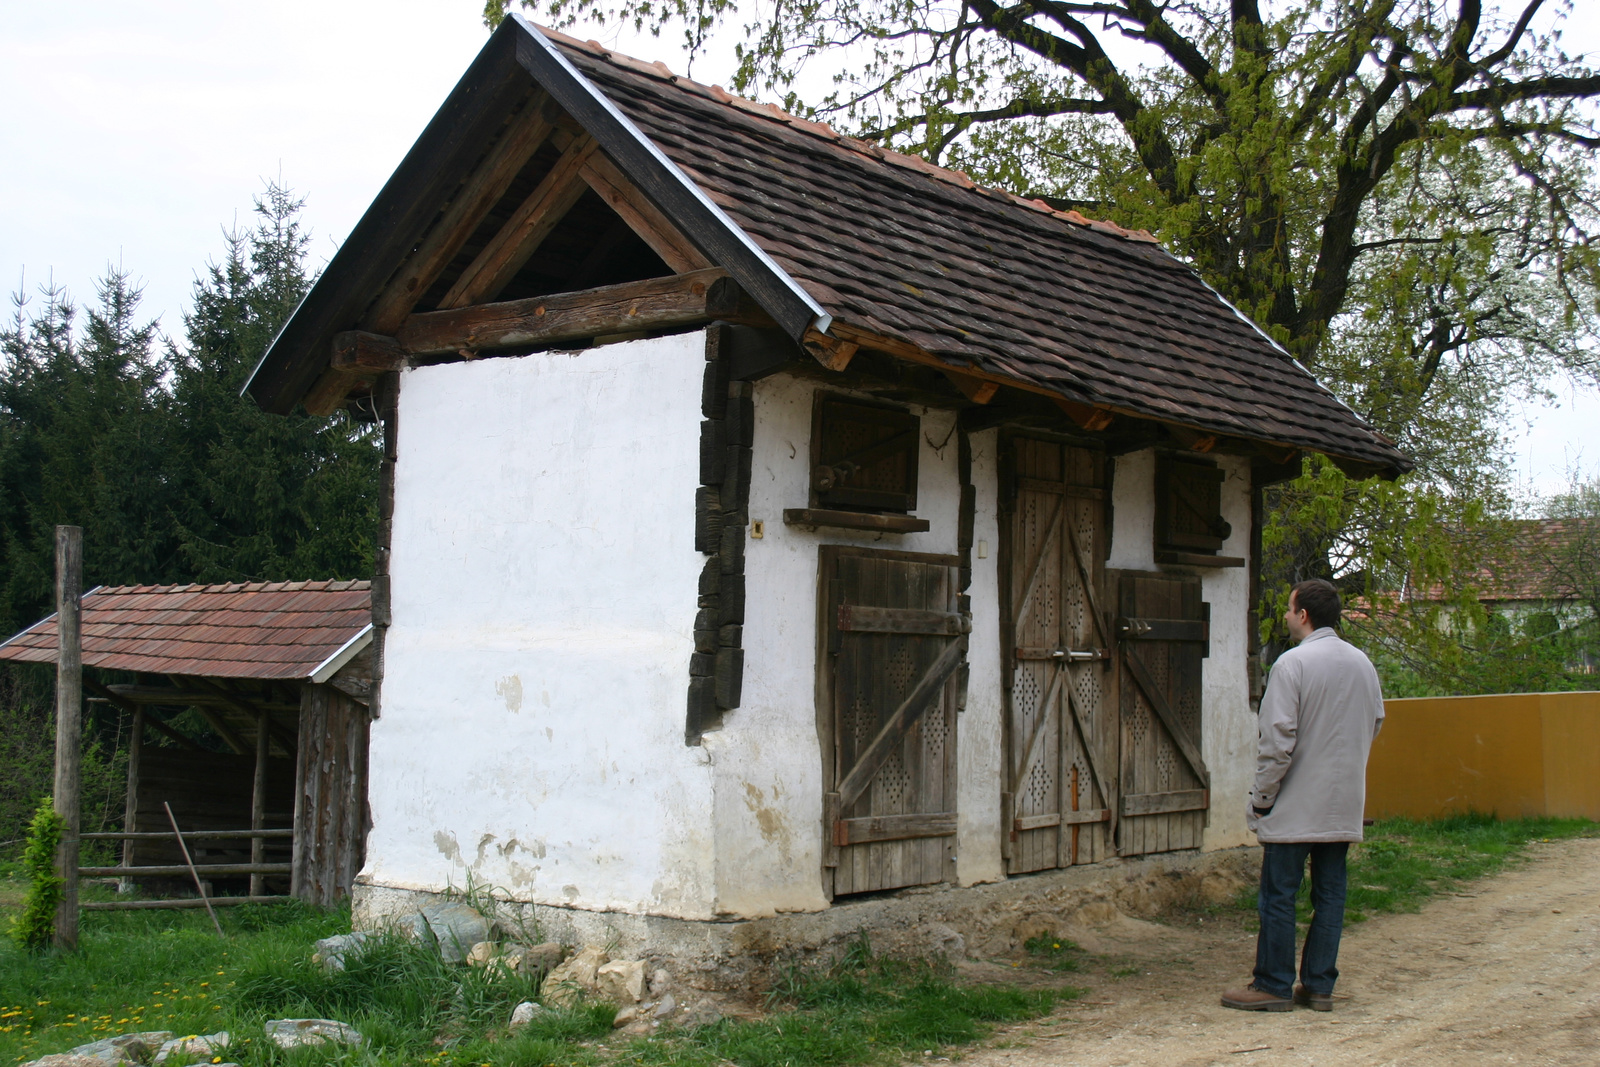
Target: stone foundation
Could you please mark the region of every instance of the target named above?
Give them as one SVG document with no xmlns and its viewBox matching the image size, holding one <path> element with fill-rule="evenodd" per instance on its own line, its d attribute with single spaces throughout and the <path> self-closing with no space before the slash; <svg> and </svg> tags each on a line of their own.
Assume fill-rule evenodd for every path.
<svg viewBox="0 0 1600 1067">
<path fill-rule="evenodd" d="M 778 966 L 836 954 L 842 946 L 865 932 L 878 952 L 985 958 L 1015 953 L 1029 937 L 1103 926 L 1121 916 L 1148 918 L 1183 903 L 1224 903 L 1257 879 L 1260 850 L 1248 848 L 1203 853 L 1187 852 L 1127 859 L 1011 878 L 1002 882 L 970 887 L 927 886 L 841 903 L 823 911 L 726 922 L 691 921 L 649 915 L 591 911 L 509 901 L 497 902 L 495 919 L 503 929 L 573 946 L 604 945 L 614 958 L 639 958 L 668 969 L 679 983 L 707 991 L 748 991 L 764 987 Z M 374 929 L 438 900 L 439 894 L 359 884 L 354 889 L 354 927 Z"/>
</svg>

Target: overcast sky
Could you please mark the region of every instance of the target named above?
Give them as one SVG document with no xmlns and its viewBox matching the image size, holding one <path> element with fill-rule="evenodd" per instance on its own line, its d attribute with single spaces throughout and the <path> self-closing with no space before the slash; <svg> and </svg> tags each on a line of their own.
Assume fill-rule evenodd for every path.
<svg viewBox="0 0 1600 1067">
<path fill-rule="evenodd" d="M 170 334 L 179 334 L 197 268 L 220 255 L 222 227 L 249 221 L 251 198 L 276 177 L 304 195 L 316 263 L 327 261 L 485 40 L 478 0 L 392 0 L 381 5 L 344 0 L 283 0 L 251 5 L 223 0 L 136 0 L 89 10 L 43 0 L 0 0 L 0 98 L 9 102 L 0 115 L 0 277 L 7 293 L 52 279 L 86 303 L 108 263 L 121 263 L 145 288 L 144 310 Z M 1600 393 L 1553 383 L 1562 395 L 1554 407 L 1518 405 L 1513 417 L 1528 427 L 1518 448 L 1519 477 L 1545 492 L 1559 487 L 1574 463 L 1593 474 L 1599 467 Z M 687 70 L 677 42 L 579 30 L 631 54 Z M 1566 33 L 1568 51 L 1590 51 L 1586 38 L 1600 34 L 1600 17 L 1588 12 Z M 726 82 L 727 61 L 698 59 L 693 73 L 701 81 Z"/>
</svg>

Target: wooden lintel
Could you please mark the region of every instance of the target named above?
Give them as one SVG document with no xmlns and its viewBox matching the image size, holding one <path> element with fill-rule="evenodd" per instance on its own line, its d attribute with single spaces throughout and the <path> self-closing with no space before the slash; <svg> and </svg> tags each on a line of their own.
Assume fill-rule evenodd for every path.
<svg viewBox="0 0 1600 1067">
<path fill-rule="evenodd" d="M 713 264 L 603 153 L 597 152 L 590 156 L 581 173 L 584 180 L 674 272 L 683 273 L 708 268 Z"/>
<path fill-rule="evenodd" d="M 1053 398 L 1057 406 L 1077 425 L 1082 429 L 1091 432 L 1097 432 L 1109 426 L 1115 417 L 1115 413 L 1106 408 L 1081 403 L 1057 396 Z"/>
<path fill-rule="evenodd" d="M 515 119 L 484 161 L 452 196 L 451 202 L 412 253 L 406 258 L 369 310 L 363 324 L 375 333 L 390 334 L 399 327 L 416 303 L 463 246 L 530 159 L 551 135 L 552 123 L 544 112 L 545 95 L 537 92 L 520 116 Z"/>
<path fill-rule="evenodd" d="M 441 302 L 441 307 L 453 309 L 477 304 L 496 295 L 521 268 L 560 221 L 588 189 L 581 172 L 598 147 L 593 138 L 586 135 L 574 139 L 551 170 L 454 283 Z"/>
<path fill-rule="evenodd" d="M 807 330 L 803 342 L 805 348 L 823 367 L 840 373 L 846 369 L 859 347 L 857 343 L 824 333 L 812 328 Z"/>
<path fill-rule="evenodd" d="M 978 405 L 988 404 L 999 391 L 999 383 L 988 380 L 953 369 L 944 370 L 946 376 L 967 399 Z"/>
<path fill-rule="evenodd" d="M 403 350 L 412 355 L 435 355 L 485 349 L 538 346 L 574 340 L 687 326 L 719 319 L 739 322 L 739 315 L 755 313 L 739 288 L 721 269 L 712 269 L 568 293 L 412 315 L 396 337 Z"/>
</svg>

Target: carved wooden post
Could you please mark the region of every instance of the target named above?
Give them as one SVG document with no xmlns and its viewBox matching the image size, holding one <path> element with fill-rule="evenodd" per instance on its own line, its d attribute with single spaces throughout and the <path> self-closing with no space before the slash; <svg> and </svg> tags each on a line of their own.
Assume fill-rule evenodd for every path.
<svg viewBox="0 0 1600 1067">
<path fill-rule="evenodd" d="M 82 586 L 82 529 L 74 526 L 57 526 L 55 532 L 56 594 L 58 645 L 56 692 L 56 737 L 53 803 L 65 823 L 56 859 L 57 872 L 65 881 L 63 897 L 56 916 L 55 943 L 59 948 L 74 949 L 78 941 L 78 884 L 80 812 L 82 676 L 80 599 Z"/>
</svg>

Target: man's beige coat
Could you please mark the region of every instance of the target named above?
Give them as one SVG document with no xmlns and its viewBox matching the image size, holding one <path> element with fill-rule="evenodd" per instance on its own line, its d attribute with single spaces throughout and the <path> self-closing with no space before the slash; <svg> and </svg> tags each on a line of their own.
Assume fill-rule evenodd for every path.
<svg viewBox="0 0 1600 1067">
<path fill-rule="evenodd" d="M 1362 841 L 1366 766 L 1371 744 L 1382 724 L 1384 709 L 1377 672 L 1359 649 L 1343 641 L 1332 628 L 1316 629 L 1275 662 L 1259 713 L 1259 751 L 1249 824 L 1263 843 Z M 1272 808 L 1267 815 L 1257 815 L 1253 808 Z"/>
</svg>

